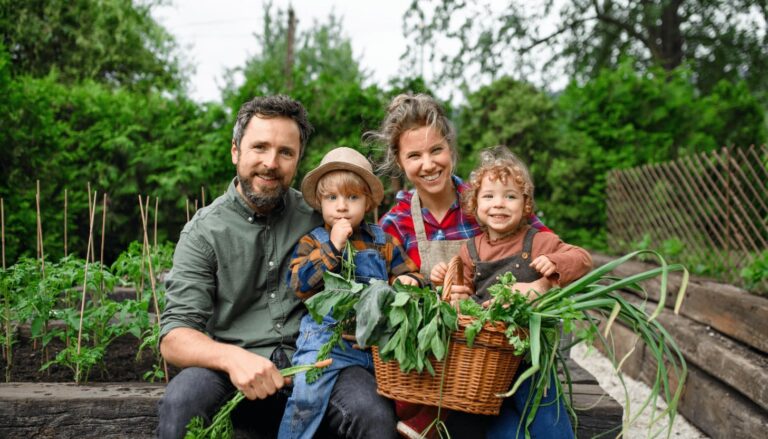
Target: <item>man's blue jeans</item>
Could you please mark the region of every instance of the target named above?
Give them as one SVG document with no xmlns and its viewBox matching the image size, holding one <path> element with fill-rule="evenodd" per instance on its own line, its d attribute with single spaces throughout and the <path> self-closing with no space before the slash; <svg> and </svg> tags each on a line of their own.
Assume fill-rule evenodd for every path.
<svg viewBox="0 0 768 439">
<path fill-rule="evenodd" d="M 345 349 L 335 346 L 330 353 L 333 363 L 325 369 L 319 379 L 311 384 L 306 382 L 306 373 L 301 373 L 294 376 L 294 386 L 292 394 L 288 400 L 278 435 L 279 439 L 312 439 L 323 418 L 335 384 L 340 373 L 343 369 L 353 366 L 361 366 L 373 374 L 373 362 L 371 352 L 353 349 L 351 343 L 344 341 Z M 320 347 L 330 339 L 335 320 L 327 316 L 323 319 L 323 323 L 316 323 L 308 313 L 302 319 L 300 329 L 300 335 L 297 341 L 297 350 L 293 358 L 294 365 L 315 363 Z"/>
<path fill-rule="evenodd" d="M 369 371 L 359 367 L 348 367 L 341 372 L 331 394 L 325 417 L 318 432 L 318 437 L 329 438 L 396 438 L 394 404 L 376 393 L 375 379 Z M 193 416 L 203 416 L 208 423 L 218 408 L 234 395 L 235 389 L 225 373 L 199 368 L 186 368 L 170 381 L 159 404 L 158 437 L 162 439 L 171 438 L 183 438 L 186 425 Z M 232 415 L 233 421 L 238 429 L 246 430 L 253 438 L 276 438 L 287 397 L 279 393 L 264 400 L 242 401 Z"/>
</svg>

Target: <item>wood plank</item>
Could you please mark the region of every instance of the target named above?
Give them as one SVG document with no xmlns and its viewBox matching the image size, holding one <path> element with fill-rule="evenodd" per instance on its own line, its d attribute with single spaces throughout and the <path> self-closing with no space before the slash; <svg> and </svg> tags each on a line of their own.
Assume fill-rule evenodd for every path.
<svg viewBox="0 0 768 439">
<path fill-rule="evenodd" d="M 751 294 L 745 290 L 734 286 L 692 276 L 689 283 L 681 311 L 681 314 L 701 324 L 708 325 L 727 336 L 740 341 L 764 353 L 768 353 L 768 315 L 768 298 Z M 616 268 L 613 273 L 624 277 L 654 268 L 656 266 L 635 261 L 630 261 Z M 669 277 L 667 306 L 671 308 L 674 304 L 674 296 L 680 288 L 682 276 L 673 272 Z M 660 280 L 652 280 L 644 283 L 650 300 L 658 301 Z M 594 265 L 599 266 L 614 260 L 613 257 L 597 254 L 592 254 Z"/>
</svg>

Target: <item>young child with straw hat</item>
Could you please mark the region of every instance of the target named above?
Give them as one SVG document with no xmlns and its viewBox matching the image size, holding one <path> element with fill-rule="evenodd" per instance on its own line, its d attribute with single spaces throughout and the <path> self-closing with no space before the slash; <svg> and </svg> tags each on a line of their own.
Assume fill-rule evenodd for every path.
<svg viewBox="0 0 768 439">
<path fill-rule="evenodd" d="M 384 232 L 378 225 L 365 222 L 363 217 L 380 203 L 383 197 L 383 186 L 374 174 L 367 158 L 353 148 L 339 147 L 327 153 L 317 168 L 308 173 L 302 182 L 301 190 L 307 203 L 321 212 L 325 223 L 300 239 L 294 251 L 288 275 L 288 283 L 303 301 L 323 289 L 323 273 L 327 271 L 340 273 L 348 242 L 354 250 L 355 280 L 364 284 L 376 279 L 392 283 L 398 281 L 404 284 L 423 286 L 425 281 L 418 269 L 397 240 Z M 344 340 L 345 350 L 335 345 L 330 354 L 333 362 L 314 383 L 307 383 L 305 373 L 295 377 L 292 395 L 288 401 L 280 427 L 279 438 L 312 438 L 319 427 L 337 377 L 342 369 L 352 366 L 361 366 L 373 372 L 373 363 L 370 351 L 355 349 L 351 341 Z M 325 316 L 322 323 L 317 323 L 309 314 L 302 319 L 293 364 L 311 363 L 315 361 L 320 347 L 330 339 L 332 327 L 338 323 L 329 316 Z"/>
</svg>

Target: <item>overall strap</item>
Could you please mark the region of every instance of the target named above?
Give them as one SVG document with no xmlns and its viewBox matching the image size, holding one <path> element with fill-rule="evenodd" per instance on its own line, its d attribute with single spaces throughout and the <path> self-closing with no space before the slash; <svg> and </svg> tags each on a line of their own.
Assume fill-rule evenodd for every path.
<svg viewBox="0 0 768 439">
<path fill-rule="evenodd" d="M 522 251 L 521 256 L 523 260 L 527 260 L 531 257 L 532 247 L 532 243 L 534 236 L 538 231 L 536 228 L 530 227 L 526 234 L 524 238 Z"/>
<path fill-rule="evenodd" d="M 319 226 L 312 230 L 310 234 L 313 238 L 322 243 L 329 242 L 330 240 L 330 235 L 324 226 Z"/>
<path fill-rule="evenodd" d="M 368 226 L 374 237 L 374 244 L 378 246 L 382 246 L 386 244 L 386 235 L 381 226 L 377 224 L 369 223 Z"/>
</svg>

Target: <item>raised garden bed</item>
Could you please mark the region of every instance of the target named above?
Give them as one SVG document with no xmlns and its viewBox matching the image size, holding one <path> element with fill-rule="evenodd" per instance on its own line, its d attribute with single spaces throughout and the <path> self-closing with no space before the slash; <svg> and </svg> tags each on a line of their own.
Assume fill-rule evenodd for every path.
<svg viewBox="0 0 768 439">
<path fill-rule="evenodd" d="M 15 347 L 14 382 L 0 385 L 0 438 L 73 438 L 88 437 L 111 438 L 153 438 L 157 422 L 157 403 L 164 390 L 164 384 L 140 382 L 142 373 L 151 369 L 152 359 L 148 352 L 144 359 L 138 363 L 134 361 L 139 342 L 126 336 L 109 346 L 106 359 L 107 371 L 93 370 L 88 384 L 77 385 L 72 382 L 72 372 L 65 368 L 52 368 L 49 374 L 37 372 L 41 362 L 39 349 L 33 352 L 23 332 L 20 341 Z M 590 438 L 611 428 L 620 428 L 622 420 L 622 407 L 601 389 L 594 377 L 571 361 L 570 367 L 574 384 L 574 406 L 579 417 L 578 438 Z M 51 356 L 60 344 L 52 342 Z M 109 382 L 123 380 L 129 382 Z"/>
</svg>

